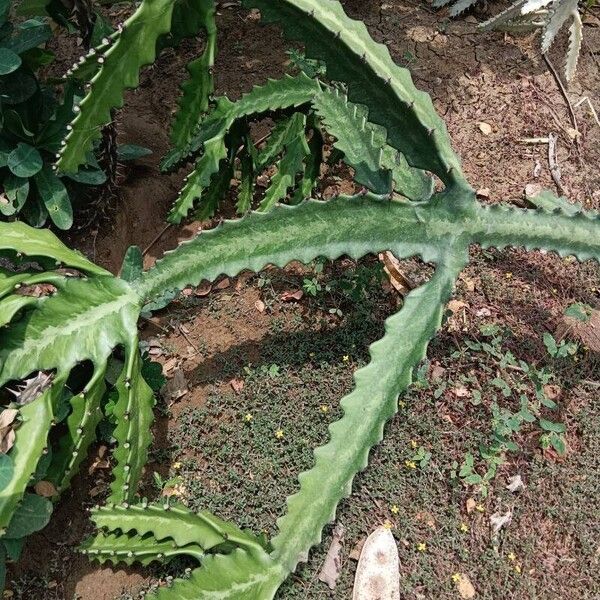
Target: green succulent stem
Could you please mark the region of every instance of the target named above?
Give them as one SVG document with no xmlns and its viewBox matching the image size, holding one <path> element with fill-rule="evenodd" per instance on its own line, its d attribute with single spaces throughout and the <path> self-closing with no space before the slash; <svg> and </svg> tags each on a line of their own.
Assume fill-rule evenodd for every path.
<svg viewBox="0 0 600 600">
<path fill-rule="evenodd" d="M 453 202 L 454 207 L 462 205 L 462 211 L 448 210 L 444 195 L 422 203 L 392 202 L 386 197 L 365 194 L 357 196 L 343 196 L 328 202 L 308 201 L 296 207 L 279 206 L 267 214 L 253 213 L 237 221 L 230 221 L 183 244 L 174 252 L 169 253 L 132 285 L 141 297 L 149 300 L 169 289 L 180 290 L 189 285 L 196 285 L 203 279 L 212 280 L 222 274 L 234 276 L 244 269 L 257 271 L 269 264 L 284 266 L 293 259 L 307 263 L 319 255 L 333 259 L 345 254 L 353 258 L 388 250 L 400 257 L 419 255 L 427 261 L 438 262 L 450 246 L 460 239 L 465 246 L 475 243 L 488 247 L 523 246 L 527 248 L 544 248 L 555 251 L 562 256 L 572 254 L 581 260 L 600 257 L 600 240 L 595 234 L 599 221 L 584 214 L 574 216 L 503 206 L 483 207 L 467 196 Z"/>
<path fill-rule="evenodd" d="M 284 565 L 291 573 L 300 560 L 305 560 L 310 547 L 320 541 L 323 527 L 334 520 L 337 503 L 344 497 L 350 495 L 353 476 L 367 466 L 370 449 L 382 439 L 384 425 L 397 411 L 397 396 L 411 384 L 413 367 L 425 357 L 427 345 L 441 324 L 444 306 L 449 299 L 456 279 L 467 262 L 467 254 L 464 247 L 451 248 L 436 269 L 431 280 L 408 295 L 401 310 L 386 321 L 384 337 L 370 346 L 371 362 L 355 373 L 355 390 L 340 401 L 345 415 L 329 427 L 331 441 L 315 450 L 315 464 L 313 468 L 299 475 L 300 491 L 288 499 L 288 513 L 278 521 L 280 532 L 272 541 L 274 550 L 271 556 L 274 561 Z M 325 494 L 318 490 L 329 490 Z"/>
</svg>

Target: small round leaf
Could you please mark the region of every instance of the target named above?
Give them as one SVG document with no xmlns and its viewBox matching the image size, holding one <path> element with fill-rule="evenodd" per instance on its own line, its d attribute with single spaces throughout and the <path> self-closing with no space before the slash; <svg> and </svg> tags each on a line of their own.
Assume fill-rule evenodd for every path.
<svg viewBox="0 0 600 600">
<path fill-rule="evenodd" d="M 60 229 L 65 230 L 70 228 L 73 223 L 73 212 L 68 193 L 64 185 L 60 179 L 49 166 L 47 165 L 35 175 L 34 178 L 39 194 L 50 217 L 54 224 Z"/>
<path fill-rule="evenodd" d="M 22 62 L 20 57 L 10 49 L 0 47 L 0 75 L 6 75 L 13 72 L 19 68 Z"/>
<path fill-rule="evenodd" d="M 15 512 L 12 518 L 5 534 L 5 538 L 19 538 L 24 537 L 42 529 L 46 526 L 50 519 L 52 511 L 52 503 L 47 499 L 35 494 L 25 494 L 23 502 Z"/>
<path fill-rule="evenodd" d="M 34 175 L 39 172 L 43 164 L 42 158 L 36 148 L 24 143 L 19 143 L 15 149 L 8 155 L 7 163 L 8 167 L 12 173 L 18 177 L 26 178 Z"/>
</svg>

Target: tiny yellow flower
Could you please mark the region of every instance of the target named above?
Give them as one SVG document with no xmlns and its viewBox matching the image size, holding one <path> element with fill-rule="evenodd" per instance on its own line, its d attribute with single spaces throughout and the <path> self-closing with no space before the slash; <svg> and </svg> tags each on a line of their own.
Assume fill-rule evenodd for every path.
<svg viewBox="0 0 600 600">
<path fill-rule="evenodd" d="M 320 412 L 324 414 L 327 414 L 329 411 L 329 407 L 326 405 L 324 404 L 320 406 Z"/>
<path fill-rule="evenodd" d="M 477 504 L 475 507 L 475 509 L 479 512 L 483 513 L 485 511 L 485 507 L 481 504 Z"/>
<path fill-rule="evenodd" d="M 349 355 L 344 355 L 342 359 L 345 363 L 349 362 L 350 358 Z"/>
<path fill-rule="evenodd" d="M 557 293 L 557 289 L 556 288 L 552 288 L 552 292 L 555 293 Z"/>
<path fill-rule="evenodd" d="M 410 443 L 412 448 L 415 449 L 417 448 L 417 441 L 415 440 L 411 440 Z"/>
<path fill-rule="evenodd" d="M 409 469 L 416 469 L 416 464 L 414 461 L 410 460 L 405 460 L 404 462 L 406 467 Z"/>
<path fill-rule="evenodd" d="M 253 420 L 253 416 L 249 413 L 247 413 L 244 418 L 245 421 L 247 422 L 251 422 Z"/>
<path fill-rule="evenodd" d="M 277 439 L 281 439 L 284 437 L 284 433 L 283 430 L 279 429 L 275 432 L 275 436 Z"/>
<path fill-rule="evenodd" d="M 466 533 L 469 531 L 469 527 L 466 523 L 462 522 L 460 526 L 460 531 L 464 533 Z"/>
<path fill-rule="evenodd" d="M 310 352 L 309 355 L 309 357 L 313 358 L 315 355 L 315 353 L 314 352 Z"/>
<path fill-rule="evenodd" d="M 513 277 L 513 273 L 511 272 L 506 272 L 505 274 L 505 278 L 509 279 Z"/>
<path fill-rule="evenodd" d="M 507 556 L 508 560 L 512 561 L 516 560 L 516 555 L 512 552 L 510 552 Z"/>
<path fill-rule="evenodd" d="M 401 409 L 405 408 L 406 404 L 406 402 L 402 400 L 399 400 L 398 403 L 400 409 Z"/>
<path fill-rule="evenodd" d="M 392 513 L 392 514 L 396 515 L 398 514 L 400 510 L 398 506 L 395 504 L 391 506 L 390 510 Z"/>
<path fill-rule="evenodd" d="M 426 552 L 427 550 L 427 544 L 423 542 L 421 542 L 417 544 L 417 550 L 420 552 Z"/>
<path fill-rule="evenodd" d="M 182 463 L 180 461 L 176 461 L 178 462 L 173 463 L 172 467 L 174 470 L 178 470 L 182 468 Z"/>
<path fill-rule="evenodd" d="M 458 573 L 454 573 L 451 577 L 451 578 L 454 583 L 458 583 L 461 579 L 461 575 Z"/>
<path fill-rule="evenodd" d="M 392 529 L 393 527 L 393 526 L 391 522 L 386 520 L 383 524 L 383 527 L 387 529 Z"/>
<path fill-rule="evenodd" d="M 518 564 L 514 566 L 514 569 L 517 574 L 521 574 L 522 570 L 520 565 Z"/>
</svg>

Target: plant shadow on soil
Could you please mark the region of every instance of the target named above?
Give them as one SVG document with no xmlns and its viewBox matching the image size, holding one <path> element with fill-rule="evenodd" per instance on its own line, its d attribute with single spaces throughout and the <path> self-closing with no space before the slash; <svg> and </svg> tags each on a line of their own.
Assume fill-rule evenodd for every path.
<svg viewBox="0 0 600 600">
<path fill-rule="evenodd" d="M 390 521 L 400 549 L 402 593 L 405 598 L 456 598 L 452 574 L 467 573 L 481 598 L 594 598 L 600 595 L 597 561 L 598 519 L 594 512 L 599 497 L 595 474 L 600 467 L 600 406 L 594 405 L 599 377 L 597 358 L 579 352 L 577 362 L 550 362 L 541 339 L 544 331 L 553 331 L 565 307 L 574 300 L 598 306 L 598 268 L 539 253 L 472 251 L 473 261 L 458 282 L 457 297 L 468 305 L 451 318 L 429 350 L 429 380 L 403 397 L 399 415 L 387 426 L 384 442 L 372 452 L 369 468 L 356 479 L 353 496 L 341 504 L 337 517 L 347 528 L 341 580 L 332 593 L 316 577 L 331 538 L 329 527 L 311 558 L 281 589 L 278 598 L 350 598 L 355 562 L 349 555 L 375 526 Z M 242 525 L 272 533 L 286 496 L 295 490 L 297 473 L 311 466 L 313 446 L 325 442 L 328 423 L 339 416 L 339 398 L 352 388 L 352 371 L 365 363 L 367 345 L 381 334 L 384 317 L 396 308 L 396 295 L 375 285 L 358 305 L 328 296 L 284 304 L 279 292 L 300 287 L 307 272 L 297 267 L 272 273 L 274 293 L 257 286 L 257 277 L 242 277 L 240 291 L 234 285 L 194 302 L 183 300 L 158 317 L 158 324 L 170 332 L 160 341 L 179 361 L 192 389 L 178 403 L 159 405 L 152 457 L 143 492 L 157 497 L 151 473 L 180 476 L 189 506 L 207 508 Z M 593 165 L 600 163 L 600 132 L 582 104 L 577 113 L 584 139 L 578 152 L 568 135 L 569 118 L 564 103 L 537 50 L 538 39 L 479 34 L 474 24 L 463 18 L 451 22 L 409 0 L 386 3 L 344 2 L 353 16 L 365 19 L 374 37 L 389 44 L 394 59 L 411 69 L 417 86 L 430 92 L 448 127 L 467 174 L 484 199 L 520 198 L 525 184 L 533 182 L 552 188 L 545 147 L 517 144 L 518 139 L 560 133 L 558 157 L 567 194 L 593 208 L 600 208 L 600 175 Z M 168 146 L 168 124 L 185 64 L 203 43 L 187 41 L 179 52 L 167 52 L 143 74 L 140 89 L 127 94 L 127 105 L 118 120 L 123 141 L 150 146 L 155 152 L 124 173 L 122 205 L 110 227 L 69 237 L 86 254 L 116 273 L 128 245 L 148 246 L 164 226 L 162 220 L 182 181 L 183 172 L 162 176 L 156 166 Z M 465 341 L 480 339 L 483 324 L 502 328 L 504 348 L 529 364 L 546 365 L 555 373 L 554 383 L 561 388 L 560 418 L 567 426 L 568 454 L 563 458 L 539 449 L 539 430 L 531 428 L 518 432 L 519 451 L 507 455 L 486 499 L 450 477 L 451 466 L 488 439 L 491 431 L 490 397 L 477 406 L 451 392 L 459 386 L 486 386 L 497 363 L 465 351 Z M 98 502 L 109 472 L 85 469 L 58 507 L 48 528 L 28 541 L 22 563 L 10 570 L 8 586 L 15 598 L 46 600 L 100 600 L 137 598 L 140 591 L 191 566 L 185 563 L 139 569 L 101 568 L 76 553 L 75 547 L 91 530 L 85 509 Z M 286 69 L 283 43 L 275 28 L 263 29 L 233 6 L 220 11 L 221 43 L 216 70 L 218 91 L 233 98 L 268 77 L 279 77 Z M 598 97 L 600 76 L 594 62 L 600 29 L 587 27 L 587 43 L 571 93 Z M 198 222 L 168 231 L 147 253 L 147 266 L 166 249 L 196 232 Z M 489 515 L 511 509 L 513 519 L 495 546 L 489 538 Z M 426 467 L 408 468 L 417 444 L 432 454 Z M 507 477 L 519 473 L 527 488 L 517 496 L 504 489 Z M 188 351 L 189 342 L 169 325 L 173 320 L 184 323 L 201 355 Z M 445 389 L 438 398 L 430 373 L 434 366 L 444 369 Z M 332 178 L 323 187 L 352 191 L 352 184 Z M 473 497 L 484 509 L 466 512 L 466 502 Z M 146 323 L 143 337 L 156 337 L 161 331 Z M 256 299 L 272 302 L 263 314 L 255 310 Z M 531 386 L 511 373 L 503 373 L 513 385 Z M 231 389 L 232 378 L 245 381 L 239 394 Z M 477 125 L 489 122 L 493 132 L 485 137 Z M 329 267 L 328 278 L 340 278 L 339 267 Z M 537 163 L 543 166 L 539 178 L 531 176 Z M 342 317 L 328 312 L 341 304 Z M 558 64 L 560 45 L 551 54 Z"/>
</svg>

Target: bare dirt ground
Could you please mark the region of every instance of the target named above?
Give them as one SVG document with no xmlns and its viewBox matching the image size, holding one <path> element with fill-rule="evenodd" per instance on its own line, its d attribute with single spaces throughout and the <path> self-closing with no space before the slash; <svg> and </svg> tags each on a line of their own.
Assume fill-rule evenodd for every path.
<svg viewBox="0 0 600 600">
<path fill-rule="evenodd" d="M 507 461 L 487 499 L 477 499 L 484 510 L 466 513 L 465 504 L 474 492 L 449 481 L 450 464 L 488 434 L 490 417 L 451 391 L 486 378 L 484 365 L 499 373 L 495 359 L 464 351 L 464 340 L 479 338 L 482 323 L 502 328 L 502 347 L 530 364 L 546 364 L 542 332 L 555 332 L 565 306 L 575 301 L 599 306 L 599 269 L 537 252 L 512 251 L 483 253 L 473 250 L 473 262 L 459 281 L 458 297 L 463 303 L 430 350 L 431 365 L 441 368 L 447 388 L 426 384 L 402 401 L 410 404 L 392 423 L 368 470 L 358 481 L 354 498 L 342 504 L 340 518 L 348 528 L 342 580 L 334 593 L 316 580 L 323 549 L 281 590 L 280 598 L 349 598 L 355 565 L 350 553 L 374 526 L 390 520 L 400 547 L 403 598 L 460 598 L 450 576 L 467 572 L 480 598 L 599 598 L 597 485 L 599 412 L 592 405 L 600 377 L 594 356 L 582 356 L 578 365 L 551 365 L 562 391 L 561 415 L 569 425 L 567 458 L 539 451 L 535 432 L 523 433 L 523 451 Z M 345 267 L 368 275 L 365 295 L 358 303 L 337 292 L 289 303 L 281 300 L 281 292 L 300 289 L 312 269 L 296 266 L 259 277 L 248 275 L 215 287 L 208 295 L 191 294 L 144 326 L 143 335 L 170 378 L 180 370 L 190 388 L 179 401 L 159 401 L 152 462 L 147 471 L 180 476 L 189 506 L 204 506 L 243 525 L 272 532 L 286 495 L 294 490 L 297 471 L 310 467 L 310 448 L 326 440 L 326 424 L 338 414 L 337 400 L 352 387 L 351 370 L 365 363 L 367 345 L 381 333 L 383 319 L 399 304 L 396 293 L 370 278 L 378 263 L 369 260 Z M 536 184 L 557 191 L 548 167 L 548 145 L 524 143 L 520 140 L 558 134 L 557 156 L 563 194 L 589 208 L 600 209 L 600 128 L 585 102 L 573 109 L 580 134 L 575 141 L 568 105 L 540 54 L 538 37 L 478 33 L 479 11 L 452 21 L 422 2 L 351 0 L 343 2 L 351 15 L 366 21 L 374 38 L 388 45 L 396 61 L 410 69 L 417 86 L 429 92 L 446 122 L 469 179 L 484 201 L 522 201 L 525 185 Z M 163 231 L 165 216 L 185 173 L 160 175 L 157 162 L 168 149 L 169 122 L 186 62 L 202 48 L 202 39 L 165 52 L 154 66 L 145 70 L 139 90 L 129 92 L 119 119 L 120 141 L 146 145 L 155 152 L 124 172 L 122 203 L 110 226 L 72 235 L 71 240 L 98 263 L 117 273 L 128 245 L 147 247 L 146 265 L 197 230 L 199 222 Z M 29 540 L 23 560 L 8 576 L 10 597 L 40 600 L 100 600 L 137 598 L 141 591 L 190 565 L 123 569 L 93 566 L 74 549 L 90 529 L 84 509 L 100 500 L 109 472 L 98 468 L 79 478 L 58 506 L 49 528 Z M 285 44 L 276 28 L 264 28 L 231 3 L 219 11 L 219 52 L 216 67 L 218 93 L 233 97 L 286 70 Z M 589 18 L 585 25 L 584 44 L 576 78 L 567 91 L 573 107 L 585 96 L 598 108 L 600 85 L 600 21 Z M 515 518 L 499 550 L 489 542 L 489 515 L 509 506 Z M 413 443 L 432 451 L 435 470 L 405 469 Z M 525 473 L 529 489 L 517 500 L 503 489 L 507 475 Z M 323 281 L 334 282 L 344 278 L 343 265 L 328 266 Z M 560 71 L 565 41 L 561 40 L 549 56 Z M 272 433 L 277 426 L 286 431 L 285 443 L 275 444 Z M 253 414 L 253 429 L 243 425 L 240 415 Z M 351 183 L 333 180 L 328 184 L 351 190 Z M 144 493 L 157 495 L 149 476 Z M 243 389 L 234 392 L 231 381 L 243 381 Z M 326 420 L 319 407 L 328 406 Z M 414 549 L 426 542 L 426 552 Z"/>
</svg>

